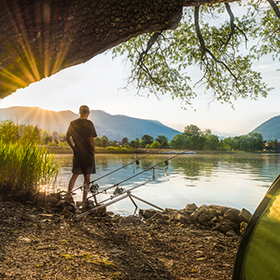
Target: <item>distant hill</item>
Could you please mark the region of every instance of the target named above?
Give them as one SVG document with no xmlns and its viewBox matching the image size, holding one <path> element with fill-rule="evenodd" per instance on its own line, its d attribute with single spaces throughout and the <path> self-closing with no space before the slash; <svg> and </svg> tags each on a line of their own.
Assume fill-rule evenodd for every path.
<svg viewBox="0 0 280 280">
<path fill-rule="evenodd" d="M 106 135 L 111 140 L 121 141 L 125 136 L 131 141 L 137 138 L 141 139 L 144 134 L 148 134 L 154 137 L 154 139 L 159 135 L 165 135 L 169 141 L 176 135 L 182 133 L 164 125 L 158 121 L 154 120 L 149 120 L 134 118 L 122 115 L 112 115 L 100 110 L 92 110 L 88 118 L 93 121 L 99 137 Z M 70 111 L 62 111 L 58 112 L 46 110 L 36 107 L 11 107 L 9 108 L 0 109 L 0 121 L 11 119 L 17 124 L 32 125 L 36 125 L 41 128 L 50 132 L 56 131 L 60 133 L 66 133 L 68 127 L 71 120 L 72 121 L 80 116 Z"/>
<path fill-rule="evenodd" d="M 272 140 L 279 139 L 280 141 L 280 116 L 276 116 L 268 120 L 260 125 L 255 129 L 251 132 L 257 132 L 262 134 L 265 141 L 266 140 Z"/>
</svg>

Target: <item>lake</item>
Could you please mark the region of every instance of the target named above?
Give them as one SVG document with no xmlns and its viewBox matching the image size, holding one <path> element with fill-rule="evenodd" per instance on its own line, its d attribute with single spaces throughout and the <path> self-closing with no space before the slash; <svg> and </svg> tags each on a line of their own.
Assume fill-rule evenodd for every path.
<svg viewBox="0 0 280 280">
<path fill-rule="evenodd" d="M 169 163 L 167 171 L 164 161 L 174 155 L 150 155 L 140 161 L 139 167 L 134 163 L 96 182 L 99 186 L 99 190 L 109 187 L 145 170 L 153 165 L 158 165 L 155 171 L 156 179 L 134 190 L 133 194 L 162 208 L 183 209 L 188 203 L 196 203 L 198 207 L 203 204 L 209 205 L 213 204 L 217 205 L 233 207 L 238 209 L 247 208 L 252 214 L 264 196 L 267 190 L 279 173 L 280 158 L 280 154 L 229 153 L 227 154 L 207 154 L 181 155 L 168 161 Z M 144 155 L 115 154 L 96 154 L 96 164 L 97 174 L 92 174 L 91 181 L 140 158 Z M 56 160 L 61 160 L 61 166 L 55 187 L 61 190 L 66 190 L 71 176 L 72 155 L 55 155 Z M 127 198 L 108 207 L 107 209 L 123 215 L 133 214 L 135 208 L 131 201 Z M 147 171 L 120 185 L 124 190 L 136 186 L 152 178 L 152 171 Z M 82 196 L 81 192 L 78 188 L 74 197 L 76 201 L 80 201 Z M 137 200 L 136 201 L 139 208 L 150 208 L 152 207 Z M 78 179 L 75 188 L 80 187 L 83 183 L 82 174 Z M 112 195 L 112 191 L 107 194 L 100 194 L 102 200 Z"/>
</svg>

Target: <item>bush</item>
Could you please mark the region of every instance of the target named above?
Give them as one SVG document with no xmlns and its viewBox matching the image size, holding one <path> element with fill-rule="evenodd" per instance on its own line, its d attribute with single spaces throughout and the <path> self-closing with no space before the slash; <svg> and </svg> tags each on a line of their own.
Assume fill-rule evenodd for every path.
<svg viewBox="0 0 280 280">
<path fill-rule="evenodd" d="M 122 152 L 126 152 L 128 150 L 125 148 L 120 146 L 116 147 L 110 146 L 105 149 L 108 151 Z"/>
<path fill-rule="evenodd" d="M 25 189 L 31 189 L 36 192 L 42 184 L 47 184 L 56 179 L 59 169 L 59 164 L 54 164 L 54 155 L 47 154 L 47 148 L 41 148 L 37 145 L 30 145 L 24 146 L 17 143 L 5 143 L 0 140 L 0 186 L 6 186 L 13 191 L 17 191 Z"/>
</svg>

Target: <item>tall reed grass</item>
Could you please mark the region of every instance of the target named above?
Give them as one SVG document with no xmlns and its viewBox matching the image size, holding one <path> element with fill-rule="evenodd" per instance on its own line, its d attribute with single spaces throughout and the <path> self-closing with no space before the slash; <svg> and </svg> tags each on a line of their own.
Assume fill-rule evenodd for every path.
<svg viewBox="0 0 280 280">
<path fill-rule="evenodd" d="M 54 155 L 48 153 L 47 148 L 42 148 L 37 145 L 22 145 L 18 143 L 5 143 L 0 140 L 0 185 L 7 186 L 11 189 L 16 191 L 26 189 L 31 189 L 35 192 L 39 190 L 40 185 L 47 184 L 56 179 L 59 169 L 59 164 L 54 162 Z"/>
</svg>

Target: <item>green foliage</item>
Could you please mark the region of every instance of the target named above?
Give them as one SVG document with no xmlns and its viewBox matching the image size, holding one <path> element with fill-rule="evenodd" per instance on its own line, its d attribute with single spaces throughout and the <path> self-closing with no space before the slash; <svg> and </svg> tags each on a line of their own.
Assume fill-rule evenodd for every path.
<svg viewBox="0 0 280 280">
<path fill-rule="evenodd" d="M 265 146 L 266 150 L 278 151 L 279 149 L 278 142 L 277 144 L 277 139 L 269 141 L 268 141 Z"/>
<path fill-rule="evenodd" d="M 24 145 L 25 144 L 37 144 L 40 142 L 41 138 L 40 129 L 39 130 L 37 126 L 30 125 L 28 126 L 20 126 L 20 128 L 19 132 L 20 136 L 18 140 L 19 142 L 20 143 Z"/>
<path fill-rule="evenodd" d="M 1 140 L 0 143 L 0 185 L 6 185 L 14 190 L 21 190 L 27 188 L 37 191 L 40 185 L 50 183 L 51 180 L 55 180 L 59 170 L 59 165 L 53 162 L 54 156 L 48 154 L 46 148 L 39 148 L 39 146 L 30 144 L 28 145 L 22 145 L 19 143 L 6 143 Z"/>
<path fill-rule="evenodd" d="M 125 145 L 123 144 L 128 143 L 128 138 L 126 137 L 125 136 L 122 140 L 122 145 Z"/>
<path fill-rule="evenodd" d="M 5 120 L 1 122 L 0 123 L 0 139 L 5 143 L 13 143 L 17 142 L 23 145 L 36 144 L 38 144 L 41 140 L 41 130 L 36 126 L 31 125 L 27 126 L 23 125 L 17 125 L 11 120 Z"/>
<path fill-rule="evenodd" d="M 160 144 L 160 148 L 167 149 L 165 148 L 169 148 L 168 140 L 166 136 L 162 135 L 158 135 L 155 141 L 159 143 Z"/>
<path fill-rule="evenodd" d="M 262 151 L 264 148 L 265 141 L 263 139 L 262 134 L 258 133 L 249 133 L 248 135 L 244 135 L 233 137 L 228 137 L 221 141 L 221 145 L 222 149 L 227 150 L 232 150 L 253 151 Z"/>
<path fill-rule="evenodd" d="M 110 151 L 122 153 L 120 152 L 126 152 L 127 150 L 128 149 L 120 146 L 117 147 L 109 146 L 105 148 L 107 149 L 105 150 Z"/>
<path fill-rule="evenodd" d="M 152 144 L 153 142 L 153 137 L 149 135 L 145 134 L 146 135 L 142 136 L 140 143 L 140 147 L 143 148 L 144 148 L 148 145 Z"/>
<path fill-rule="evenodd" d="M 1 140 L 5 143 L 15 143 L 19 137 L 19 126 L 15 125 L 12 120 L 5 120 L 0 123 L 0 140 Z"/>
<path fill-rule="evenodd" d="M 109 145 L 109 140 L 107 136 L 103 135 L 101 138 L 97 137 L 95 139 L 95 146 L 98 147 L 108 147 Z"/>
<path fill-rule="evenodd" d="M 132 140 L 130 143 L 131 147 L 135 148 L 139 148 L 140 146 L 140 142 L 138 138 L 135 139 L 137 140 Z"/>
<path fill-rule="evenodd" d="M 157 141 L 154 141 L 151 145 L 150 143 L 150 148 L 153 149 L 157 149 L 161 148 L 161 144 Z"/>
<path fill-rule="evenodd" d="M 253 1 L 244 1 L 240 3 L 244 13 L 241 17 L 237 17 L 232 13 L 230 4 L 219 4 L 192 8 L 186 8 L 178 28 L 172 31 L 168 30 L 160 33 L 144 34 L 120 45 L 113 49 L 113 57 L 120 55 L 125 55 L 131 64 L 131 73 L 127 84 L 134 84 L 139 91 L 147 90 L 157 96 L 170 94 L 172 98 L 181 99 L 183 107 L 188 107 L 197 96 L 193 86 L 199 84 L 204 86 L 205 91 L 212 93 L 213 99 L 232 104 L 238 98 L 249 98 L 254 100 L 261 96 L 265 98 L 270 89 L 262 79 L 260 73 L 254 70 L 253 63 L 262 57 L 269 54 L 274 59 L 279 59 L 280 47 L 279 18 L 267 1 L 257 0 Z M 201 78 L 193 82 L 191 78 L 193 72 L 200 72 Z M 223 14 L 227 17 L 222 18 Z M 250 40 L 253 44 L 249 45 Z"/>
</svg>

